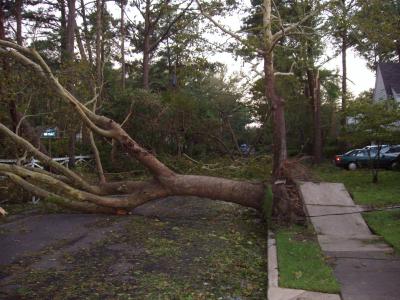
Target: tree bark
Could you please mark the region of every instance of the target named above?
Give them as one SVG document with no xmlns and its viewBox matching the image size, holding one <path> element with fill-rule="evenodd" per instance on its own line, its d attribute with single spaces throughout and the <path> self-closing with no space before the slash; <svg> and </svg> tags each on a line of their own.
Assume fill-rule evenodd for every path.
<svg viewBox="0 0 400 300">
<path fill-rule="evenodd" d="M 276 179 L 282 176 L 283 165 L 287 158 L 286 131 L 286 126 L 284 112 L 284 101 L 278 94 L 276 90 L 275 69 L 274 71 L 273 54 L 274 44 L 272 32 L 272 5 L 271 0 L 264 0 L 263 5 L 264 9 L 263 14 L 264 36 L 265 50 L 264 56 L 265 96 L 271 102 L 273 122 L 273 177 Z"/>
<path fill-rule="evenodd" d="M 265 86 L 265 93 L 267 98 L 271 102 L 273 121 L 273 172 L 274 178 L 278 178 L 283 175 L 280 173 L 282 172 L 283 164 L 287 158 L 286 137 L 286 127 L 284 113 L 284 101 L 277 93 L 276 88 L 274 71 L 272 58 L 272 54 L 267 54 L 264 58 Z"/>
<path fill-rule="evenodd" d="M 76 0 L 68 0 L 68 19 L 67 23 L 66 44 L 66 52 L 68 56 L 68 60 L 73 60 L 74 54 L 74 44 L 76 18 L 75 1 Z"/>
<path fill-rule="evenodd" d="M 76 14 L 75 7 L 75 0 L 67 0 L 68 8 L 67 29 L 65 36 L 66 40 L 64 52 L 65 53 L 64 60 L 67 64 L 68 68 L 71 68 L 74 60 L 75 31 L 76 17 L 75 19 Z M 76 131 L 75 127 L 72 123 L 69 133 L 68 140 L 68 153 L 69 159 L 68 164 L 69 168 L 75 168 L 75 161 L 76 139 Z M 72 91 L 72 84 L 70 88 Z"/>
<path fill-rule="evenodd" d="M 61 53 L 61 64 L 64 64 L 65 62 L 67 46 L 67 26 L 68 28 L 67 19 L 67 14 L 65 0 L 58 0 L 58 3 L 60 11 L 61 16 L 60 19 L 60 31 L 61 47 L 60 51 Z"/>
<path fill-rule="evenodd" d="M 150 59 L 150 29 L 151 31 L 150 25 L 151 27 L 150 20 L 150 11 L 148 5 L 146 8 L 145 28 L 143 46 L 143 88 L 147 90 L 149 89 Z"/>
<path fill-rule="evenodd" d="M 312 112 L 313 122 L 313 162 L 317 164 L 321 163 L 322 155 L 322 141 L 321 118 L 321 108 L 320 89 L 320 85 L 319 70 L 316 71 L 309 69 L 307 71 L 309 95 Z"/>
<path fill-rule="evenodd" d="M 125 54 L 125 24 L 124 20 L 125 16 L 125 7 L 124 9 L 125 4 L 125 0 L 121 0 L 121 24 L 120 28 L 121 32 L 121 86 L 123 91 L 125 90 L 126 80 L 125 76 L 126 76 Z"/>
<path fill-rule="evenodd" d="M 102 40 L 102 14 L 103 0 L 96 0 L 96 29 L 95 27 L 96 33 L 96 84 L 97 88 L 100 88 L 102 84 L 102 57 L 101 53 L 102 47 L 101 48 Z"/>
<path fill-rule="evenodd" d="M 81 11 L 82 19 L 83 31 L 85 42 L 86 49 L 89 62 L 92 67 L 93 63 L 93 60 L 92 51 L 89 33 L 87 21 L 85 6 L 84 0 L 82 0 L 80 1 L 81 5 Z"/>
<path fill-rule="evenodd" d="M 274 40 L 272 32 L 272 4 L 271 0 L 264 0 L 263 5 L 264 46 L 264 64 L 265 96 L 271 103 L 273 123 L 273 183 L 272 187 L 273 197 L 272 215 L 282 222 L 292 222 L 291 202 L 285 185 L 287 181 L 284 164 L 287 159 L 286 128 L 284 109 L 285 104 L 283 98 L 278 95 L 276 88 L 276 82 L 274 64 L 273 60 Z"/>
<path fill-rule="evenodd" d="M 68 154 L 69 158 L 68 165 L 69 168 L 74 168 L 75 166 L 75 159 L 76 141 L 76 134 L 73 128 L 71 128 L 69 132 L 68 139 Z"/>
<path fill-rule="evenodd" d="M 81 58 L 82 61 L 87 62 L 88 62 L 87 56 L 85 50 L 82 40 L 80 32 L 78 27 L 76 23 L 75 26 L 75 35 L 79 51 Z"/>
<path fill-rule="evenodd" d="M 346 128 L 346 116 L 347 96 L 347 45 L 347 30 L 343 31 L 342 40 L 341 50 L 342 56 L 342 99 L 341 108 L 343 116 L 342 115 L 341 123 L 342 127 Z"/>
<path fill-rule="evenodd" d="M 4 0 L 0 0 L 0 39 L 5 39 L 5 25 L 4 27 L 5 19 L 4 4 Z"/>
<path fill-rule="evenodd" d="M 238 152 L 238 155 L 243 156 L 243 154 L 240 147 L 238 140 L 234 131 L 232 127 L 230 122 L 229 117 L 223 117 L 223 120 L 225 120 L 225 124 L 226 123 L 233 141 L 235 147 Z"/>
<path fill-rule="evenodd" d="M 23 1 L 21 0 L 16 0 L 15 5 L 15 9 L 16 27 L 16 37 L 17 43 L 18 45 L 22 45 L 22 7 Z"/>
</svg>

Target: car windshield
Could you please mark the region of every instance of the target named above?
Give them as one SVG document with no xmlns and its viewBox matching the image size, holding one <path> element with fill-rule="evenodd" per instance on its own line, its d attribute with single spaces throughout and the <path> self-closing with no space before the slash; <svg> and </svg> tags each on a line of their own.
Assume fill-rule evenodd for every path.
<svg viewBox="0 0 400 300">
<path fill-rule="evenodd" d="M 351 150 L 347 152 L 343 155 L 349 156 L 356 155 L 354 154 L 358 151 L 356 150 Z"/>
</svg>

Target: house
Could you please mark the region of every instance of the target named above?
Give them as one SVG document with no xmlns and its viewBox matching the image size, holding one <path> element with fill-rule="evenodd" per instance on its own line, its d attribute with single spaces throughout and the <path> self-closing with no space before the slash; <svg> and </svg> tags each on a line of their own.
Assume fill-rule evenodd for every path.
<svg viewBox="0 0 400 300">
<path fill-rule="evenodd" d="M 377 101 L 390 99 L 394 99 L 400 103 L 400 63 L 379 63 L 377 67 L 376 77 L 375 88 L 373 96 L 374 101 Z"/>
</svg>

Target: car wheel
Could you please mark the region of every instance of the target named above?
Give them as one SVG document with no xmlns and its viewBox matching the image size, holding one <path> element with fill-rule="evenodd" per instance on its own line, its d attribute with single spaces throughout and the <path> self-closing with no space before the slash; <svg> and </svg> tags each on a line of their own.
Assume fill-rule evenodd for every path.
<svg viewBox="0 0 400 300">
<path fill-rule="evenodd" d="M 357 169 L 357 164 L 354 162 L 352 162 L 348 164 L 348 170 L 351 170 L 352 171 Z"/>
<path fill-rule="evenodd" d="M 390 167 L 392 170 L 397 168 L 398 164 L 399 163 L 395 161 L 393 162 L 392 162 Z"/>
</svg>

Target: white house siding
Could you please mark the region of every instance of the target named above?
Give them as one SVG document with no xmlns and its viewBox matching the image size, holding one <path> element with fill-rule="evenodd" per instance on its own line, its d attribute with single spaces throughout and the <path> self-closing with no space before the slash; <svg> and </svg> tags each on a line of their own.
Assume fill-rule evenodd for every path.
<svg viewBox="0 0 400 300">
<path fill-rule="evenodd" d="M 397 102 L 400 102 L 400 93 L 396 93 L 394 89 L 392 89 L 392 93 L 394 98 Z"/>
<path fill-rule="evenodd" d="M 379 67 L 378 66 L 374 93 L 373 96 L 374 101 L 384 100 L 388 98 L 384 84 L 382 75 Z"/>
</svg>

